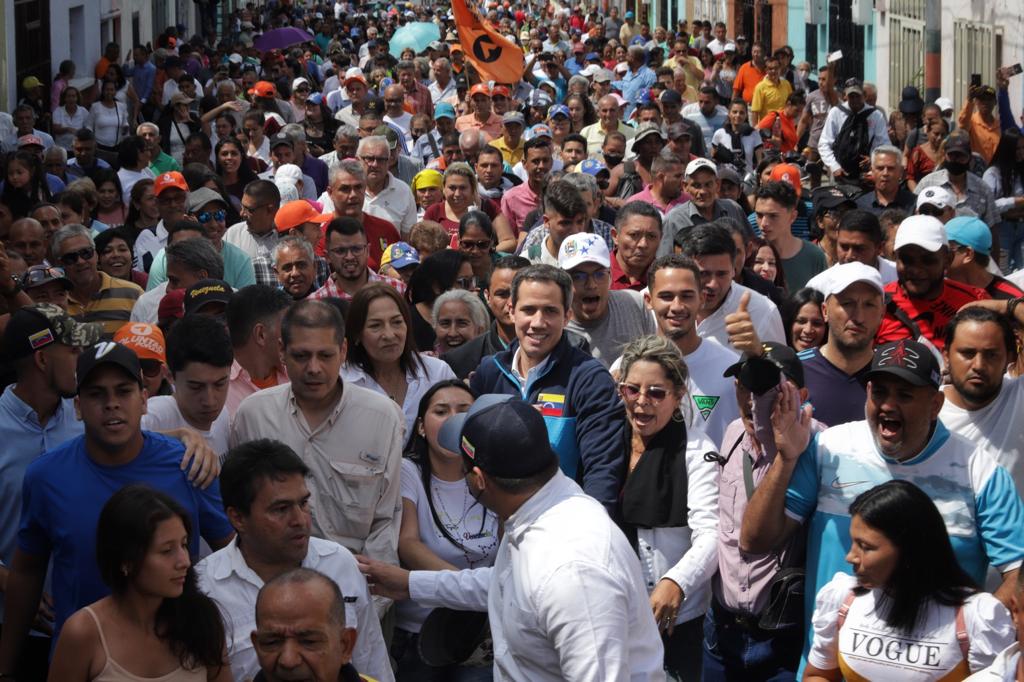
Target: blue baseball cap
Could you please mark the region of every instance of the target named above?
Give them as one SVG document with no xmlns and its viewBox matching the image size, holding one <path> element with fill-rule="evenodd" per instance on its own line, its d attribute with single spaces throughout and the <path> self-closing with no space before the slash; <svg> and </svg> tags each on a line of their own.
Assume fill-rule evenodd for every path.
<svg viewBox="0 0 1024 682">
<path fill-rule="evenodd" d="M 537 124 L 527 129 L 525 136 L 525 142 L 540 137 L 546 137 L 553 140 L 553 136 L 550 127 L 544 124 Z"/>
<path fill-rule="evenodd" d="M 595 159 L 589 158 L 581 162 L 578 167 L 578 171 L 595 177 L 600 173 L 610 173 L 610 172 L 606 165 Z"/>
<path fill-rule="evenodd" d="M 420 259 L 418 251 L 408 243 L 404 242 L 397 242 L 388 246 L 383 253 L 380 260 L 380 271 L 383 272 L 386 267 L 389 266 L 397 270 L 420 263 Z"/>
<path fill-rule="evenodd" d="M 585 61 L 600 60 L 600 55 L 596 52 L 590 52 L 585 55 Z"/>
<path fill-rule="evenodd" d="M 479 397 L 467 412 L 453 415 L 443 423 L 438 433 L 438 443 L 444 449 L 471 459 L 474 465 L 490 476 L 502 478 L 528 478 L 545 470 L 558 461 L 549 441 L 548 433 L 542 413 L 532 405 L 512 395 L 485 394 Z M 564 396 L 550 396 L 549 399 L 561 398 L 564 403 Z M 556 409 L 564 406 L 560 403 L 553 403 Z"/>
<path fill-rule="evenodd" d="M 567 118 L 571 118 L 571 115 L 569 109 L 566 105 L 562 104 L 558 104 L 553 106 L 549 109 L 548 114 L 549 119 L 553 118 L 557 115 L 562 115 Z"/>
<path fill-rule="evenodd" d="M 449 118 L 454 120 L 456 117 L 455 107 L 451 104 L 446 102 L 440 102 L 435 105 L 435 120 L 443 118 Z"/>
<path fill-rule="evenodd" d="M 625 19 L 632 19 L 636 16 L 635 15 L 633 11 L 627 11 L 624 16 Z"/>
<path fill-rule="evenodd" d="M 945 225 L 948 241 L 957 243 L 972 249 L 977 253 L 989 255 L 992 247 L 992 239 L 990 227 L 976 216 L 962 216 L 953 218 Z"/>
<path fill-rule="evenodd" d="M 307 97 L 307 102 L 317 105 L 320 105 L 323 100 L 323 93 L 317 92 L 312 94 Z"/>
</svg>

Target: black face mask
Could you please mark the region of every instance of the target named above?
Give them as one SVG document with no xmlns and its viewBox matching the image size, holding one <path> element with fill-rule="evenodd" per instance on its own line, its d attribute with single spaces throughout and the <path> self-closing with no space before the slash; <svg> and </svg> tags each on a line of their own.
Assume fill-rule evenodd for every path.
<svg viewBox="0 0 1024 682">
<path fill-rule="evenodd" d="M 947 159 L 942 166 L 951 174 L 956 175 L 963 175 L 968 171 L 969 163 L 956 161 L 952 161 Z"/>
<path fill-rule="evenodd" d="M 603 154 L 607 167 L 612 168 L 623 162 L 624 156 L 613 155 Z"/>
</svg>

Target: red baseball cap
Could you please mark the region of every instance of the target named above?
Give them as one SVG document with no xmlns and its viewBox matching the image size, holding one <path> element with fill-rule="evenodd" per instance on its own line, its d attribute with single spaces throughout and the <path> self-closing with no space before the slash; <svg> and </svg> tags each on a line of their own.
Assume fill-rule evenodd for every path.
<svg viewBox="0 0 1024 682">
<path fill-rule="evenodd" d="M 492 98 L 493 97 L 501 96 L 512 99 L 512 94 L 509 88 L 503 85 L 496 85 L 493 89 L 491 93 Z"/>
<path fill-rule="evenodd" d="M 323 224 L 329 222 L 334 218 L 334 214 L 321 214 L 304 199 L 289 202 L 280 207 L 275 216 L 275 224 L 279 232 L 285 232 L 311 222 Z"/>
<path fill-rule="evenodd" d="M 802 193 L 801 174 L 799 169 L 795 164 L 783 163 L 774 167 L 770 175 L 770 180 L 784 182 L 790 185 L 795 191 L 799 199 Z"/>
<path fill-rule="evenodd" d="M 154 195 L 159 196 L 162 191 L 168 188 L 177 188 L 182 190 L 188 192 L 189 188 L 182 174 L 177 171 L 171 171 L 162 174 L 157 177 L 154 183 Z"/>
<path fill-rule="evenodd" d="M 158 307 L 158 319 L 160 323 L 173 319 L 181 319 L 184 315 L 184 307 L 185 289 L 176 289 L 168 291 L 161 300 Z"/>
<path fill-rule="evenodd" d="M 249 90 L 249 94 L 256 97 L 271 98 L 276 96 L 276 89 L 273 83 L 266 81 L 259 81 Z"/>
<path fill-rule="evenodd" d="M 472 97 L 475 95 L 480 94 L 490 97 L 492 96 L 491 90 L 487 84 L 483 83 L 478 83 L 471 88 L 469 92 L 469 96 Z"/>
</svg>

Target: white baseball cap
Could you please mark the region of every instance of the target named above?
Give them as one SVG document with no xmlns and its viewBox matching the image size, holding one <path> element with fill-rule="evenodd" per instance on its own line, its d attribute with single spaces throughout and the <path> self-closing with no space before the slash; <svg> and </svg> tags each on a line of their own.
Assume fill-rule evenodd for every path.
<svg viewBox="0 0 1024 682">
<path fill-rule="evenodd" d="M 685 170 L 685 177 L 690 177 L 695 173 L 703 169 L 708 169 L 717 177 L 718 172 L 716 164 L 712 161 L 703 157 L 697 157 L 688 163 Z"/>
<path fill-rule="evenodd" d="M 936 186 L 923 189 L 917 197 L 916 208 L 918 210 L 925 205 L 931 205 L 941 210 L 948 208 L 955 205 L 955 198 L 948 190 L 942 187 Z"/>
<path fill-rule="evenodd" d="M 595 64 L 590 64 L 579 71 L 579 75 L 583 76 L 587 78 L 592 78 L 598 74 L 602 70 L 600 66 Z"/>
<path fill-rule="evenodd" d="M 945 97 L 940 97 L 935 100 L 935 105 L 939 107 L 942 112 L 954 110 L 954 105 L 953 101 L 949 98 Z"/>
<path fill-rule="evenodd" d="M 863 263 L 857 261 L 833 266 L 825 271 L 829 276 L 823 284 L 823 293 L 826 297 L 839 294 L 855 283 L 862 282 L 870 285 L 877 290 L 880 294 L 884 294 L 884 284 L 879 270 Z"/>
<path fill-rule="evenodd" d="M 917 245 L 930 252 L 936 252 L 948 244 L 947 234 L 943 223 L 937 218 L 925 215 L 913 215 L 904 220 L 899 226 L 896 233 L 893 249 L 897 251 L 904 246 L 911 245 Z"/>
<path fill-rule="evenodd" d="M 611 267 L 610 254 L 604 238 L 592 233 L 577 233 L 566 238 L 559 249 L 558 262 L 560 268 L 568 271 L 584 263 L 595 263 L 606 268 Z"/>
</svg>

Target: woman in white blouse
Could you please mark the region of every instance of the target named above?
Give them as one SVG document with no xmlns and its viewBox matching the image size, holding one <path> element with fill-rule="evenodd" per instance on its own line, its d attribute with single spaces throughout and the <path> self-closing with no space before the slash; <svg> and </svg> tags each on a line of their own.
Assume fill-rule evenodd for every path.
<svg viewBox="0 0 1024 682">
<path fill-rule="evenodd" d="M 717 569 L 718 488 L 718 466 L 705 460 L 705 453 L 718 451 L 714 443 L 682 412 L 688 404 L 686 363 L 674 343 L 662 336 L 642 336 L 625 347 L 621 364 L 619 389 L 625 408 L 628 426 L 625 451 L 629 468 L 620 498 L 623 527 L 634 539 L 650 598 L 652 616 L 662 634 L 665 651 L 665 670 L 684 681 L 701 679 L 703 617 L 710 603 L 712 577 Z"/>
<path fill-rule="evenodd" d="M 347 359 L 340 372 L 344 382 L 359 385 L 386 395 L 402 408 L 406 421 L 406 443 L 410 436 L 421 398 L 430 387 L 439 381 L 456 378 L 453 371 L 445 362 L 417 351 L 411 330 L 411 316 L 408 305 L 399 293 L 389 284 L 376 283 L 363 286 L 352 299 L 346 321 Z"/>
<path fill-rule="evenodd" d="M 80 93 L 78 89 L 72 86 L 67 86 L 61 91 L 60 104 L 52 113 L 52 130 L 56 144 L 68 151 L 72 151 L 72 144 L 75 132 L 86 126 L 89 120 L 90 111 L 79 105 L 80 99 Z"/>
<path fill-rule="evenodd" d="M 90 111 L 91 125 L 95 136 L 98 149 L 104 153 L 108 162 L 117 156 L 117 148 L 123 138 L 129 134 L 129 124 L 127 107 L 116 99 L 117 87 L 113 81 L 104 81 L 101 85 L 100 99 L 92 104 Z"/>
</svg>

